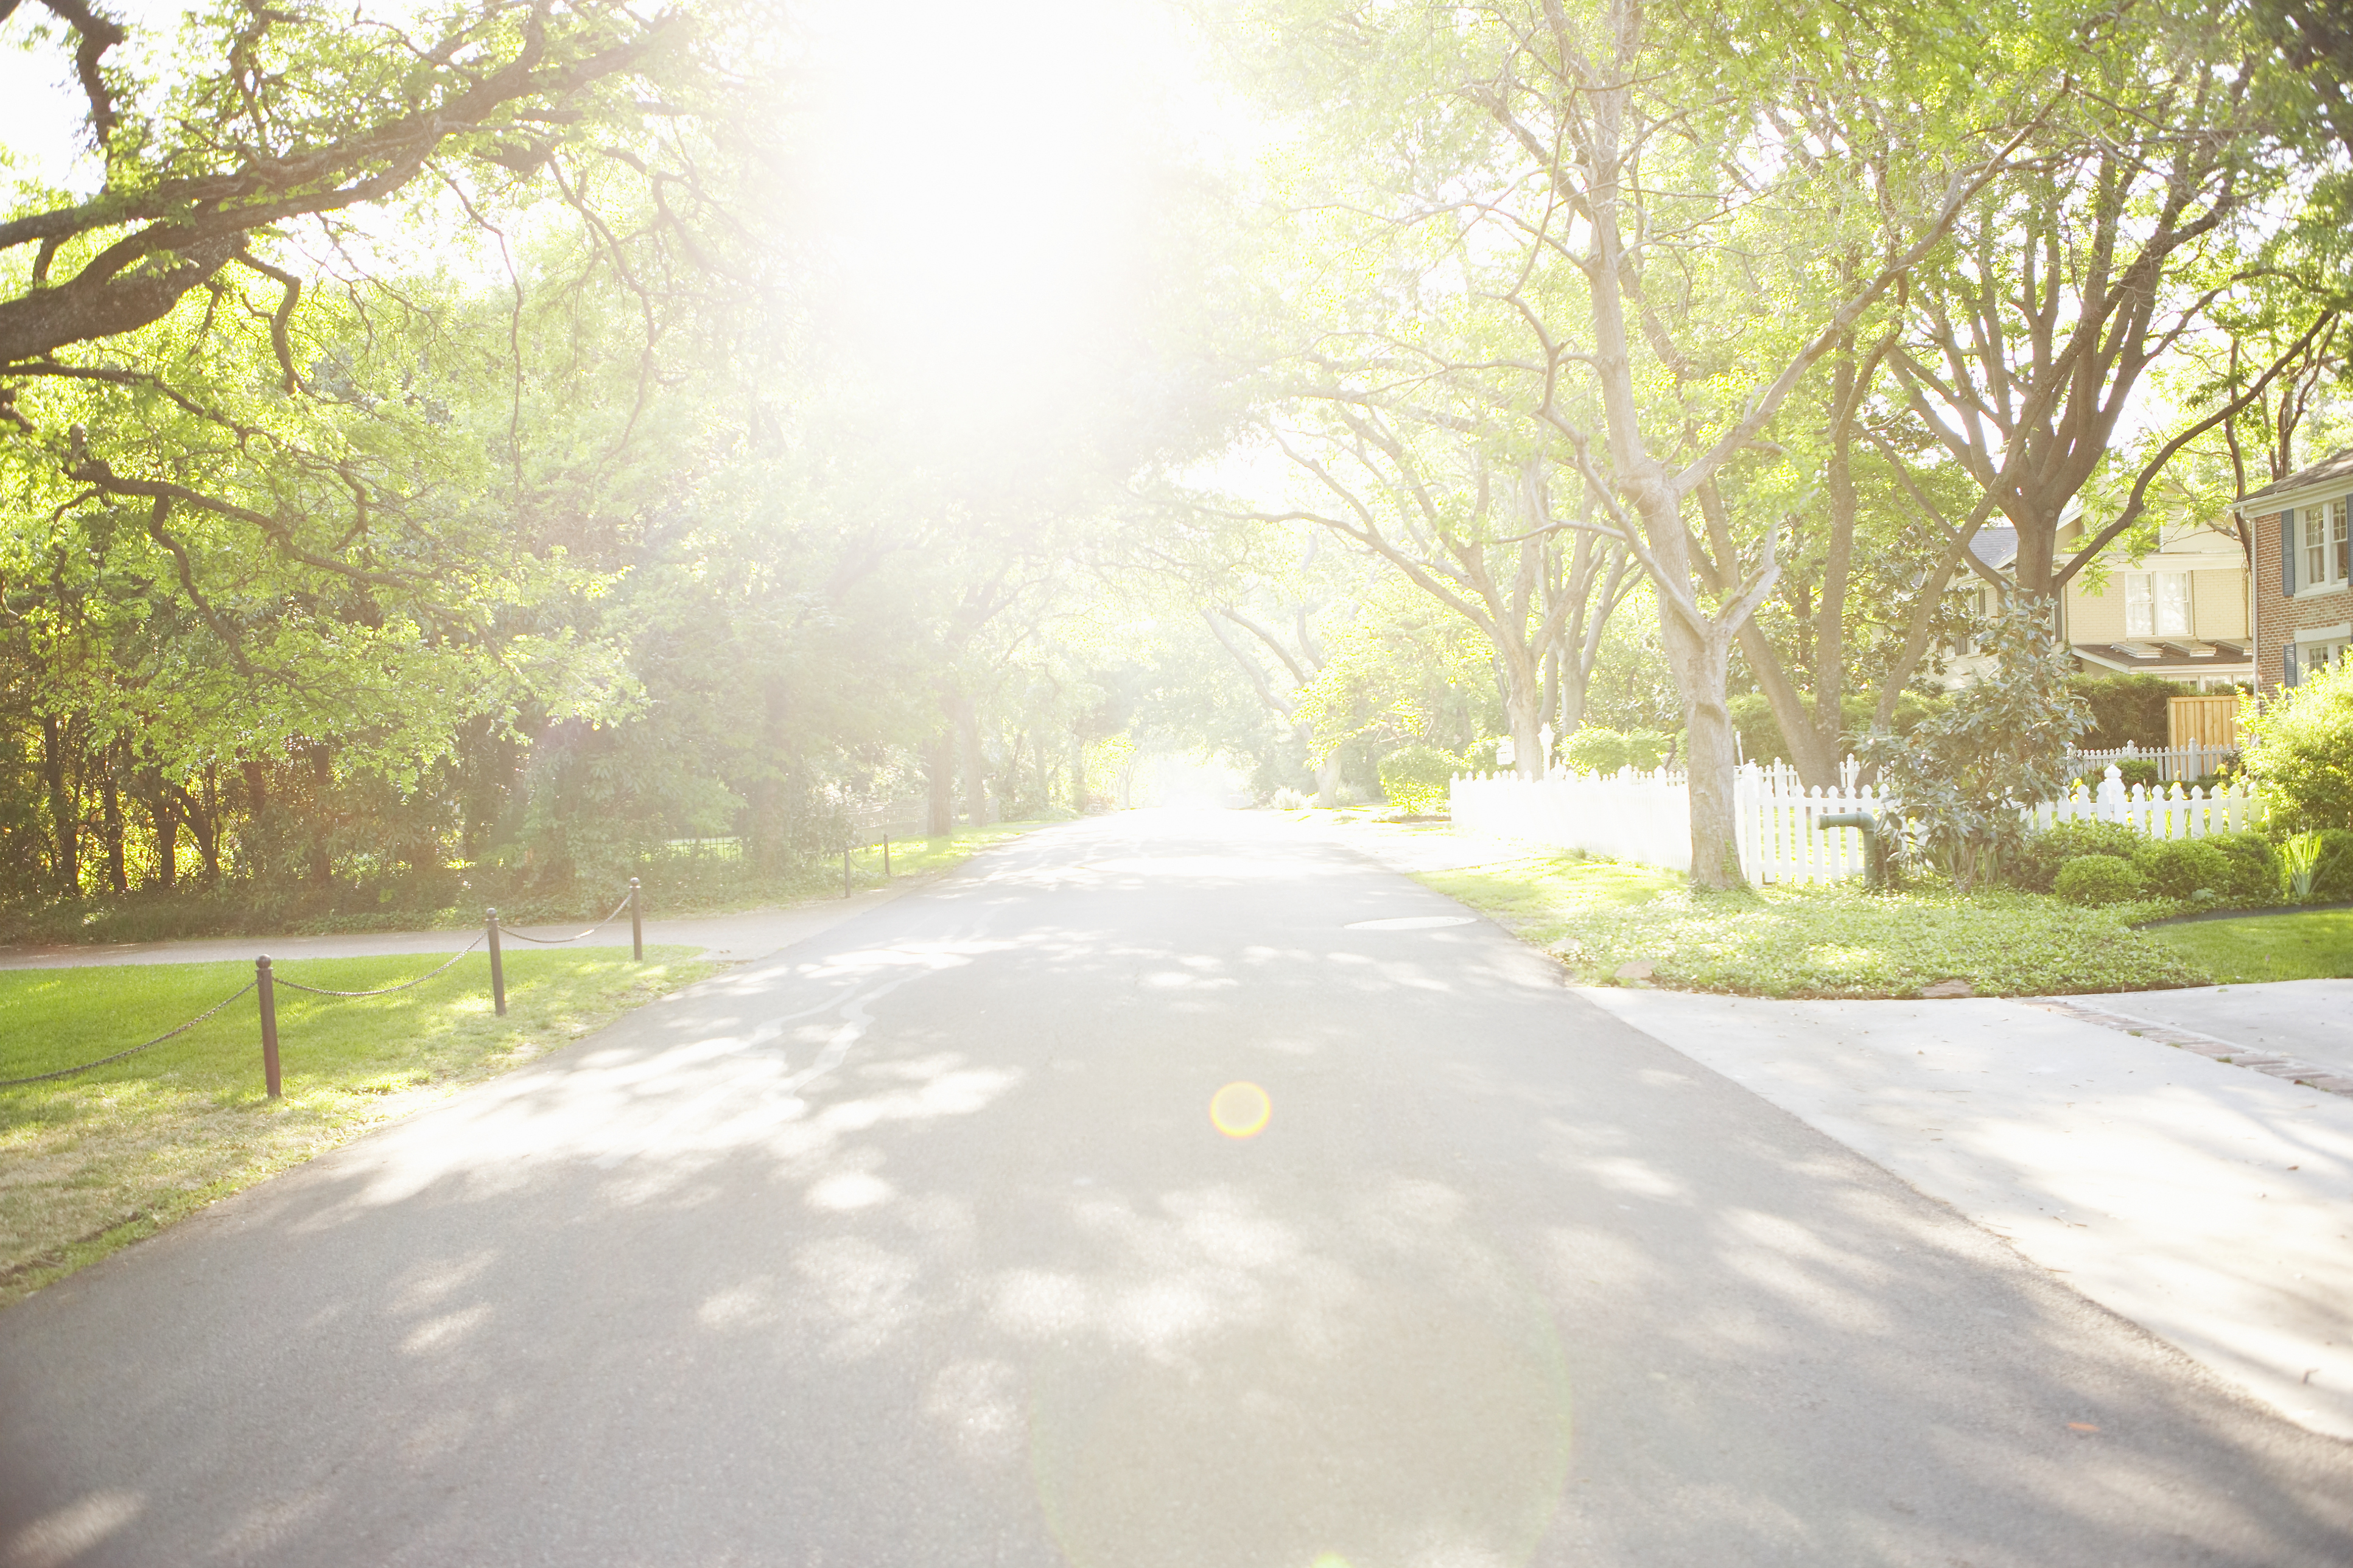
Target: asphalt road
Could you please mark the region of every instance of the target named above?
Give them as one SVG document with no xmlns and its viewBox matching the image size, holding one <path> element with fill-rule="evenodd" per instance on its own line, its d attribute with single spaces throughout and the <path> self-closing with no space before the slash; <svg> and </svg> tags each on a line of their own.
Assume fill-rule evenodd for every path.
<svg viewBox="0 0 2353 1568">
<path fill-rule="evenodd" d="M 1494 1564 L 2332 1564 L 2353 1561 L 2353 1449 L 2282 1421 L 1838 1144 L 1567 992 L 1544 959 L 1429 891 L 1280 822 L 1137 814 L 1037 833 L 938 883 L 644 1011 L 563 1053 L 273 1181 L 0 1314 L 0 1564 L 1051 1564 L 1092 1568 L 1469 1568 Z M 1271 1114 L 1253 1137 L 1219 1131 L 1209 1102 L 1236 1079 L 1264 1086 Z"/>
</svg>

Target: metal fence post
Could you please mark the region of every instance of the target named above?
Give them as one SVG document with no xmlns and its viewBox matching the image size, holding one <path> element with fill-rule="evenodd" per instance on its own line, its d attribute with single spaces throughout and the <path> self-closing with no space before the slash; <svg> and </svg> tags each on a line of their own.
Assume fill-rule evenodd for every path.
<svg viewBox="0 0 2353 1568">
<path fill-rule="evenodd" d="M 261 1032 L 263 1061 L 268 1098 L 276 1099 L 281 1096 L 281 1078 L 270 958 L 265 955 L 256 959 L 256 981 Z"/>
<path fill-rule="evenodd" d="M 629 883 L 629 903 L 631 918 L 633 961 L 643 962 L 643 935 L 640 902 L 640 885 L 638 878 L 631 878 Z"/>
<path fill-rule="evenodd" d="M 485 926 L 495 1015 L 504 1016 L 507 1011 L 503 976 L 498 915 L 494 908 L 487 909 Z"/>
</svg>

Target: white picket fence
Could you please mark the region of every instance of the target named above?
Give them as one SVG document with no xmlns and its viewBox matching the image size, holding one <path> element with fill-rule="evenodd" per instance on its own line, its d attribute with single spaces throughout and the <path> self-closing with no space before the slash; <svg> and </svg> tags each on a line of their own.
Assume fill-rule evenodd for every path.
<svg viewBox="0 0 2353 1568">
<path fill-rule="evenodd" d="M 2238 756 L 2238 748 L 2193 745 L 2184 747 L 2142 749 L 2132 742 L 2119 749 L 2070 750 L 2070 762 L 2086 771 L 2094 766 L 2134 761 L 2156 762 L 2160 780 L 2168 783 L 2200 779 L 2220 771 L 2223 764 Z"/>
<path fill-rule="evenodd" d="M 1613 774 L 1581 774 L 1560 771 L 1538 780 L 1511 774 L 1457 775 L 1450 792 L 1452 824 L 1461 831 L 1578 849 L 1596 857 L 1689 871 L 1689 798 L 1687 775 L 1680 771 L 1641 772 L 1629 768 Z M 1858 784 L 1859 763 L 1849 758 L 1838 789 L 1805 789 L 1787 765 L 1743 764 L 1735 778 L 1735 838 L 1744 876 L 1752 883 L 1818 883 L 1862 874 L 1865 861 L 1862 829 L 1820 826 L 1821 817 L 1881 809 L 1875 790 Z M 2084 818 L 2121 822 L 2152 837 L 2179 838 L 2246 830 L 2261 821 L 2261 798 L 2244 784 L 2216 788 L 2126 786 L 2113 763 L 2096 791 L 2078 785 L 2067 799 L 2023 808 L 2036 827 Z"/>
</svg>

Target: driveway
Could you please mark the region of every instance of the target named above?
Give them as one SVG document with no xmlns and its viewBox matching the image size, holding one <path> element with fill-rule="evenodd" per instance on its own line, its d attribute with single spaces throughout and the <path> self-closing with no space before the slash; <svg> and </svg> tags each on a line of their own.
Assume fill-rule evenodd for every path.
<svg viewBox="0 0 2353 1568">
<path fill-rule="evenodd" d="M 1049 829 L 234 1199 L 0 1313 L 0 1563 L 25 1563 L 1075 1564 L 1082 1568 L 1373 1564 L 2203 1563 L 2342 1565 L 2353 1552 L 2348 1446 L 2297 1427 L 1840 1143 L 1564 987 L 1550 962 L 1409 879 L 1288 827 L 1234 814 L 1135 814 Z"/>
</svg>

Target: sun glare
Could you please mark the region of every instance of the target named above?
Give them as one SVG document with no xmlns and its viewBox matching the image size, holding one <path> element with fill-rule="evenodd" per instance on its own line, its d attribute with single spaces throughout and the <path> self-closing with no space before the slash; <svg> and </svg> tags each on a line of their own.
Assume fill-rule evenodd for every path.
<svg viewBox="0 0 2353 1568">
<path fill-rule="evenodd" d="M 933 1 L 884 10 L 846 3 L 815 15 L 815 190 L 849 288 L 849 329 L 892 382 L 948 406 L 987 404 L 1015 410 L 1084 382 L 1095 345 L 1120 331 L 1142 262 L 1145 207 L 1138 179 L 1152 145 L 1151 108 L 1180 68 L 1172 28 L 1157 8 L 1136 3 L 1049 1 L 981 8 Z"/>
<path fill-rule="evenodd" d="M 1219 1089 L 1210 1101 L 1210 1118 L 1217 1130 L 1229 1138 L 1241 1139 L 1250 1138 L 1264 1129 L 1271 1117 L 1271 1098 L 1261 1087 L 1247 1081 L 1236 1081 Z"/>
</svg>

